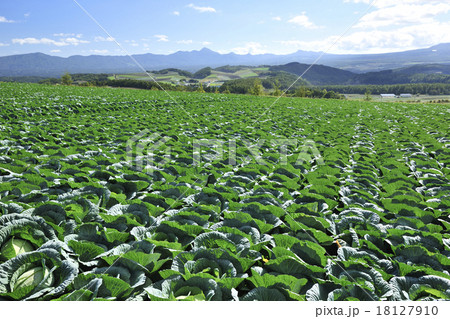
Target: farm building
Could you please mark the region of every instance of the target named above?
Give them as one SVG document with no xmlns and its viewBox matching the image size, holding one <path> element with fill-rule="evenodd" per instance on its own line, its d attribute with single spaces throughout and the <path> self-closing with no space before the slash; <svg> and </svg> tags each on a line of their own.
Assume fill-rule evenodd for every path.
<svg viewBox="0 0 450 319">
<path fill-rule="evenodd" d="M 383 98 L 394 98 L 397 96 L 394 94 L 380 94 L 380 97 Z"/>
<path fill-rule="evenodd" d="M 411 98 L 412 96 L 413 95 L 408 93 L 406 94 L 400 94 L 400 96 L 398 97 L 403 98 Z"/>
</svg>

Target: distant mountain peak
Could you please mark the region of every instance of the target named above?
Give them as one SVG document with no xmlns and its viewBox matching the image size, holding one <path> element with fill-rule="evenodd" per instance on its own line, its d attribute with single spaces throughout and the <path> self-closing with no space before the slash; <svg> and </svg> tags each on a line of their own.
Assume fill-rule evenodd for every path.
<svg viewBox="0 0 450 319">
<path fill-rule="evenodd" d="M 200 50 L 198 51 L 201 52 L 205 52 L 218 53 L 206 47 L 204 47 Z"/>
</svg>

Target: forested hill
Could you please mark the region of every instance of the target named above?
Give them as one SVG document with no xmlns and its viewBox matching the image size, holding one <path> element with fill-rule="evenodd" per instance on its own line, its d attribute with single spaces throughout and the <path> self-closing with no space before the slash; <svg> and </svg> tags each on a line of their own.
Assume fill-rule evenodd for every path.
<svg viewBox="0 0 450 319">
<path fill-rule="evenodd" d="M 291 73 L 299 76 L 304 74 L 303 78 L 309 82 L 314 85 L 328 85 L 341 83 L 342 84 L 347 84 L 356 74 L 352 72 L 339 69 L 327 66 L 321 65 L 311 65 L 294 62 L 285 65 L 273 66 L 269 69 L 272 71 L 283 71 Z"/>
<path fill-rule="evenodd" d="M 299 76 L 304 74 L 304 79 L 314 85 L 382 85 L 399 84 L 422 83 L 450 83 L 450 64 L 434 64 L 418 65 L 390 70 L 386 70 L 375 72 L 370 72 L 359 74 L 343 70 L 322 65 L 315 65 L 311 67 L 307 64 L 295 63 L 289 63 L 289 64 L 271 67 L 271 71 L 284 71 Z"/>
</svg>

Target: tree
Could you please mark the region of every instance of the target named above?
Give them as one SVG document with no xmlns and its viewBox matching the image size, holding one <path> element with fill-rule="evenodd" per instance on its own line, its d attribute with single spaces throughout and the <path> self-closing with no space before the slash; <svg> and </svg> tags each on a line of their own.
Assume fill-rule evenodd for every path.
<svg viewBox="0 0 450 319">
<path fill-rule="evenodd" d="M 370 90 L 366 89 L 365 93 L 364 94 L 364 100 L 367 101 L 371 101 L 372 99 L 371 93 Z"/>
<path fill-rule="evenodd" d="M 204 91 L 203 86 L 201 82 L 200 84 L 196 90 L 196 92 L 203 93 L 205 93 L 205 89 Z"/>
<path fill-rule="evenodd" d="M 277 87 L 275 87 L 275 89 L 273 93 L 274 96 L 281 96 L 282 94 L 281 90 Z"/>
<path fill-rule="evenodd" d="M 61 77 L 61 81 L 63 85 L 71 85 L 73 81 L 72 82 L 72 78 L 71 75 L 67 72 Z"/>
<path fill-rule="evenodd" d="M 274 96 L 281 96 L 282 93 L 279 87 L 279 83 L 277 79 L 275 82 L 275 89 L 273 93 Z"/>
<path fill-rule="evenodd" d="M 308 90 L 303 86 L 299 87 L 295 92 L 294 95 L 297 97 L 307 97 L 309 94 Z"/>
<path fill-rule="evenodd" d="M 264 89 L 262 85 L 260 80 L 258 78 L 254 83 L 254 84 L 250 92 L 253 95 L 258 95 L 256 96 L 263 95 Z"/>
</svg>

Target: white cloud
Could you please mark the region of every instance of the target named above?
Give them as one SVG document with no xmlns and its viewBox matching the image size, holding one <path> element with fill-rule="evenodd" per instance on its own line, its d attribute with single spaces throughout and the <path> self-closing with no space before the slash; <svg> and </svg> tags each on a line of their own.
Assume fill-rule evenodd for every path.
<svg viewBox="0 0 450 319">
<path fill-rule="evenodd" d="M 302 12 L 302 14 L 295 17 L 287 21 L 290 23 L 295 24 L 308 29 L 316 29 L 320 27 L 314 24 L 314 23 L 310 21 L 308 15 L 307 17 L 305 12 Z"/>
<path fill-rule="evenodd" d="M 89 41 L 81 40 L 78 38 L 71 37 L 71 38 L 62 39 L 64 40 L 62 41 L 68 44 L 66 45 L 72 45 L 76 46 L 80 44 L 89 43 Z"/>
<path fill-rule="evenodd" d="M 0 16 L 0 23 L 13 23 L 16 21 L 6 19 L 4 16 Z"/>
<path fill-rule="evenodd" d="M 161 42 L 168 42 L 169 40 L 167 35 L 154 35 L 154 38 L 155 36 L 158 40 L 156 41 Z"/>
<path fill-rule="evenodd" d="M 400 5 L 409 5 L 418 4 L 420 5 L 434 3 L 450 3 L 450 0 L 399 0 L 395 1 L 389 0 L 375 0 L 377 1 L 371 0 L 345 0 L 342 2 L 347 3 L 355 3 L 372 4 L 373 2 L 373 6 L 377 8 L 382 8 L 395 6 Z"/>
<path fill-rule="evenodd" d="M 356 26 L 356 27 L 367 28 L 372 28 L 410 24 L 426 24 L 435 22 L 434 16 L 435 17 L 440 14 L 444 14 L 450 11 L 450 3 L 429 3 L 421 5 L 415 4 L 397 4 L 392 6 L 381 8 L 364 16 Z"/>
<path fill-rule="evenodd" d="M 176 41 L 177 44 L 188 45 L 196 44 L 200 44 L 204 46 L 206 46 L 212 44 L 212 42 L 206 41 L 195 41 L 191 39 L 188 39 L 184 40 L 180 40 Z"/>
<path fill-rule="evenodd" d="M 255 42 L 248 42 L 242 47 L 238 47 L 231 49 L 231 51 L 237 54 L 243 55 L 247 54 L 251 54 L 254 55 L 267 53 L 267 49 L 266 51 L 261 43 Z"/>
<path fill-rule="evenodd" d="M 32 14 L 29 12 L 27 13 L 26 14 L 25 12 L 24 17 L 26 17 L 26 18 L 30 16 Z"/>
<path fill-rule="evenodd" d="M 282 20 L 281 17 L 277 16 L 276 17 L 272 17 L 272 20 L 277 21 L 281 21 Z"/>
<path fill-rule="evenodd" d="M 393 51 L 400 51 L 428 47 L 439 43 L 450 42 L 450 24 L 444 15 L 450 13 L 450 0 L 378 0 L 374 2 L 371 0 L 343 0 L 344 3 L 354 3 L 373 4 L 373 9 L 360 20 L 355 27 L 360 30 L 345 36 L 336 46 L 337 51 L 344 53 L 350 52 L 357 53 L 362 50 L 365 53 L 377 53 Z M 334 47 L 331 51 L 335 51 Z"/>
<path fill-rule="evenodd" d="M 42 44 L 46 45 L 65 46 L 72 45 L 76 46 L 80 44 L 90 43 L 88 42 L 90 41 L 81 40 L 77 38 L 68 38 L 57 40 L 46 38 L 36 39 L 38 38 L 27 37 L 29 38 L 18 38 L 12 39 L 12 43 L 14 44 L 18 44 L 22 45 L 27 44 Z"/>
<path fill-rule="evenodd" d="M 210 13 L 214 13 L 217 11 L 214 8 L 210 7 L 203 7 L 197 6 L 191 3 L 186 7 L 189 7 L 201 13 L 210 12 Z"/>
<path fill-rule="evenodd" d="M 178 11 L 173 11 L 172 14 L 176 16 L 179 16 L 180 14 L 180 12 Z"/>
<path fill-rule="evenodd" d="M 95 42 L 113 42 L 116 40 L 112 37 L 107 37 L 107 38 L 100 36 L 96 36 L 94 39 Z"/>
<path fill-rule="evenodd" d="M 56 50 L 50 50 L 51 53 L 59 53 L 62 51 L 58 49 L 54 49 Z"/>
<path fill-rule="evenodd" d="M 97 54 L 105 54 L 109 53 L 109 50 L 103 49 L 105 50 L 94 49 L 89 51 L 92 53 Z"/>
<path fill-rule="evenodd" d="M 5 43 L 1 43 L 0 41 L 0 47 L 9 46 L 9 44 Z"/>
<path fill-rule="evenodd" d="M 351 33 L 339 39 L 339 36 L 332 36 L 325 39 L 313 41 L 280 41 L 279 43 L 293 51 L 299 50 L 316 51 L 315 52 L 329 50 L 329 53 L 356 54 L 373 53 L 396 52 L 421 48 L 432 46 L 439 43 L 445 43 L 450 42 L 450 22 L 444 23 L 434 23 L 405 26 L 390 30 L 364 30 Z M 334 46 L 329 48 L 335 42 Z"/>
<path fill-rule="evenodd" d="M 30 38 L 18 38 L 12 39 L 12 43 L 14 44 L 18 44 L 22 45 L 27 44 L 43 44 L 61 46 L 66 45 L 65 43 L 61 41 L 62 42 L 57 41 L 47 38 L 43 38 L 39 39 L 35 38 L 28 37 Z"/>
<path fill-rule="evenodd" d="M 176 42 L 179 44 L 193 44 L 193 40 L 181 40 Z"/>
<path fill-rule="evenodd" d="M 135 40 L 126 40 L 123 42 L 128 43 L 131 45 L 129 46 L 138 47 L 139 45 L 139 43 Z"/>
<path fill-rule="evenodd" d="M 283 45 L 284 46 L 296 47 L 300 47 L 306 43 L 308 42 L 297 40 L 285 40 L 283 41 L 276 41 L 279 43 Z"/>
</svg>

